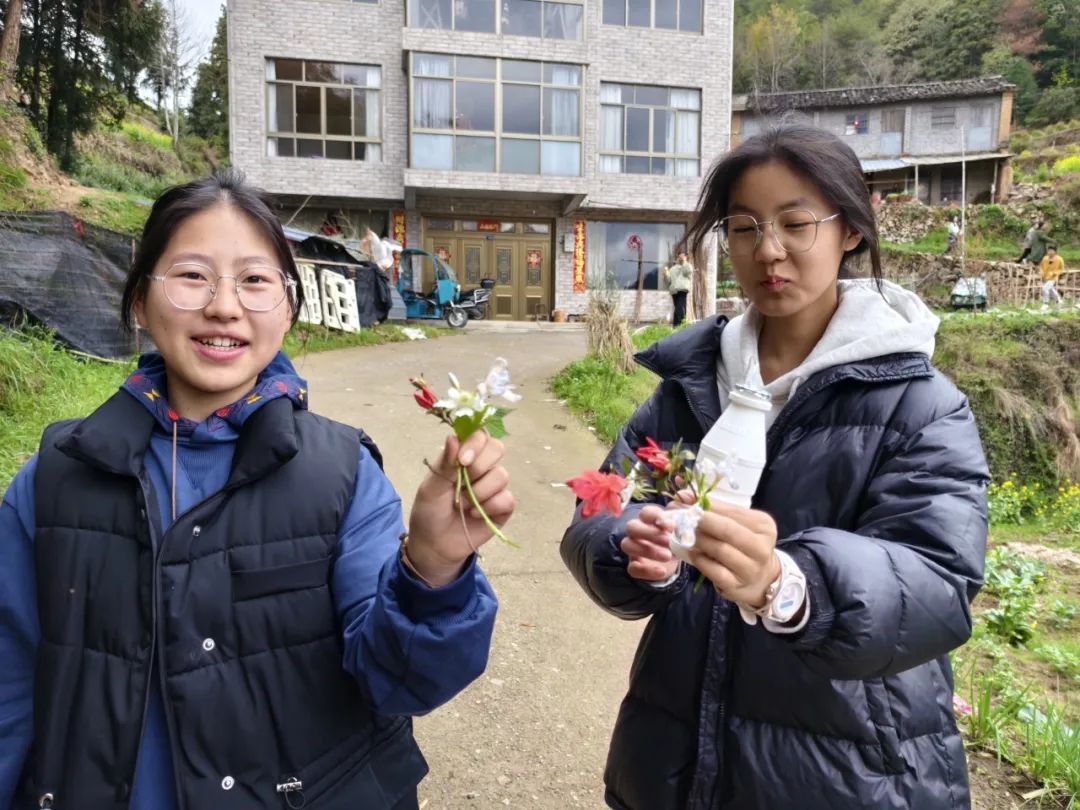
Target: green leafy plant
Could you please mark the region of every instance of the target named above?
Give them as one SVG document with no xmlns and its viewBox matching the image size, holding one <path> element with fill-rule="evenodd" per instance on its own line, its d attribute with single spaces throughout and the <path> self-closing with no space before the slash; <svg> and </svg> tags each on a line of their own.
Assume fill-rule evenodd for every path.
<svg viewBox="0 0 1080 810">
<path fill-rule="evenodd" d="M 1046 566 L 1010 552 L 1005 548 L 996 548 L 987 556 L 985 584 L 986 591 L 998 598 L 998 605 L 984 613 L 982 617 L 988 629 L 996 636 L 1015 646 L 1026 645 L 1034 635 L 1037 625 L 1035 598 L 1046 582 Z"/>
<path fill-rule="evenodd" d="M 1050 607 L 1051 616 L 1050 621 L 1052 625 L 1059 629 L 1063 628 L 1069 624 L 1077 616 L 1078 608 L 1075 603 L 1061 599 L 1056 599 Z"/>
</svg>

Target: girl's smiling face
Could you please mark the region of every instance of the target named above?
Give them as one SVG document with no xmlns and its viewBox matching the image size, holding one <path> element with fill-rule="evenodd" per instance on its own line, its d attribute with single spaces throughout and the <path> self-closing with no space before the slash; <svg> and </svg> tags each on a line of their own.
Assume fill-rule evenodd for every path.
<svg viewBox="0 0 1080 810">
<path fill-rule="evenodd" d="M 267 366 L 280 349 L 291 323 L 292 307 L 289 296 L 269 312 L 247 311 L 240 303 L 233 277 L 219 280 L 215 297 L 204 309 L 180 310 L 167 299 L 162 282 L 150 281 L 144 295 L 135 302 L 134 310 L 139 326 L 146 328 L 162 355 L 166 365 L 170 405 L 181 415 L 199 422 L 215 410 L 235 402 L 253 387 L 260 372 Z M 192 262 L 204 266 L 218 276 L 235 276 L 252 267 L 278 268 L 275 248 L 242 211 L 223 202 L 186 218 L 173 234 L 152 273 L 159 278 L 179 262 Z"/>
<path fill-rule="evenodd" d="M 828 320 L 837 303 L 836 283 L 844 254 L 859 244 L 861 237 L 838 217 L 819 224 L 813 246 L 806 252 L 790 253 L 780 248 L 774 236 L 773 225 L 765 225 L 759 242 L 750 255 L 732 255 L 735 275 L 745 294 L 765 317 L 785 318 L 797 315 L 818 314 Z M 780 161 L 771 160 L 745 169 L 732 186 L 727 215 L 748 214 L 759 222 L 771 221 L 782 212 L 797 209 L 811 212 L 820 221 L 837 213 L 812 181 Z"/>
</svg>

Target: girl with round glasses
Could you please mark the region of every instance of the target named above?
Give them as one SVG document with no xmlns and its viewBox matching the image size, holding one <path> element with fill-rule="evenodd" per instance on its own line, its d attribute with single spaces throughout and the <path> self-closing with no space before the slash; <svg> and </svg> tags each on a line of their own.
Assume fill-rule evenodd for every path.
<svg viewBox="0 0 1080 810">
<path fill-rule="evenodd" d="M 715 502 L 700 522 L 688 565 L 672 557 L 665 513 L 687 504 L 630 503 L 619 517 L 577 514 L 562 540 L 562 558 L 590 596 L 610 613 L 629 619 L 648 619 L 613 735 L 605 775 L 608 805 L 623 810 L 690 808 L 697 810 L 864 810 L 868 808 L 960 809 L 970 807 L 963 743 L 952 713 L 953 678 L 948 657 L 971 633 L 970 603 L 982 583 L 987 524 L 987 466 L 968 401 L 931 363 L 938 320 L 916 295 L 882 280 L 876 221 L 858 157 L 837 136 L 804 125 L 783 124 L 744 142 L 716 164 L 706 180 L 687 242 L 698 256 L 716 234 L 749 304 L 745 315 L 705 320 L 645 350 L 637 360 L 662 378 L 655 392 L 627 423 L 602 468 L 619 471 L 648 440 L 694 451 L 726 407 L 736 385 L 764 391 L 767 459 L 750 509 Z"/>
<path fill-rule="evenodd" d="M 280 349 L 303 301 L 298 274 L 281 226 L 264 198 L 231 172 L 168 190 L 152 208 L 123 296 L 122 317 L 148 331 L 156 347 L 115 395 L 88 417 L 48 427 L 37 453 L 11 483 L 0 514 L 0 807 L 159 810 L 210 808 L 417 808 L 416 788 L 427 770 L 409 719 L 447 702 L 485 669 L 496 608 L 494 593 L 476 562 L 475 548 L 491 536 L 480 518 L 454 507 L 455 465 L 466 465 L 478 498 L 497 525 L 515 510 L 499 443 L 479 433 L 461 446 L 453 437 L 416 494 L 406 533 L 400 499 L 382 471 L 379 451 L 363 431 L 317 416 L 308 409 L 309 390 Z"/>
</svg>

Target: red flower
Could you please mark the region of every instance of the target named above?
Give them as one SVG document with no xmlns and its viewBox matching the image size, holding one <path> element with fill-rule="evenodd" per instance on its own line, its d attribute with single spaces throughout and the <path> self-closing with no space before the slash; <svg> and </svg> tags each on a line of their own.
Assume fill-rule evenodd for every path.
<svg viewBox="0 0 1080 810">
<path fill-rule="evenodd" d="M 621 494 L 627 483 L 626 479 L 616 473 L 602 473 L 595 471 L 586 471 L 581 475 L 566 482 L 578 498 L 583 501 L 582 516 L 587 518 L 602 512 L 617 516 L 622 513 L 622 499 Z"/>
<path fill-rule="evenodd" d="M 178 422 L 180 417 L 176 411 L 169 408 L 167 412 L 168 419 L 174 422 Z"/>
<path fill-rule="evenodd" d="M 655 471 L 662 474 L 666 474 L 670 468 L 670 460 L 666 451 L 659 447 L 652 438 L 646 437 L 646 446 L 638 448 L 635 452 L 637 457 Z"/>
<path fill-rule="evenodd" d="M 437 401 L 437 396 L 430 388 L 425 386 L 420 389 L 413 395 L 417 402 L 422 408 L 429 411 L 433 409 Z"/>
</svg>

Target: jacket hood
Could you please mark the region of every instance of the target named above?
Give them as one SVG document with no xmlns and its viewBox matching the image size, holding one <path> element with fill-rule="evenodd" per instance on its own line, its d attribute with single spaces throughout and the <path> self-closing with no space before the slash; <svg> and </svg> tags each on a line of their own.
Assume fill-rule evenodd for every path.
<svg viewBox="0 0 1080 810">
<path fill-rule="evenodd" d="M 167 376 L 163 357 L 157 352 L 143 354 L 139 360 L 137 369 L 120 387 L 139 402 L 154 416 L 155 424 L 167 433 L 171 433 L 175 421 L 179 435 L 194 441 L 230 441 L 236 439 L 245 421 L 268 402 L 282 398 L 290 399 L 295 409 L 303 410 L 308 408 L 307 383 L 297 373 L 286 355 L 280 351 L 260 374 L 252 390 L 239 400 L 214 412 L 201 423 L 179 416 L 167 402 Z"/>
<path fill-rule="evenodd" d="M 762 381 L 758 364 L 758 339 L 763 317 L 754 306 L 732 321 L 721 339 L 721 355 L 717 362 L 717 377 L 722 398 L 738 383 L 767 390 L 777 402 L 785 402 L 801 383 L 818 372 L 828 368 L 895 354 L 921 354 L 932 358 L 939 320 L 917 295 L 891 282 L 881 282 L 880 291 L 876 282 L 866 279 L 838 281 L 839 305 L 820 341 L 799 366 L 766 385 Z"/>
</svg>

